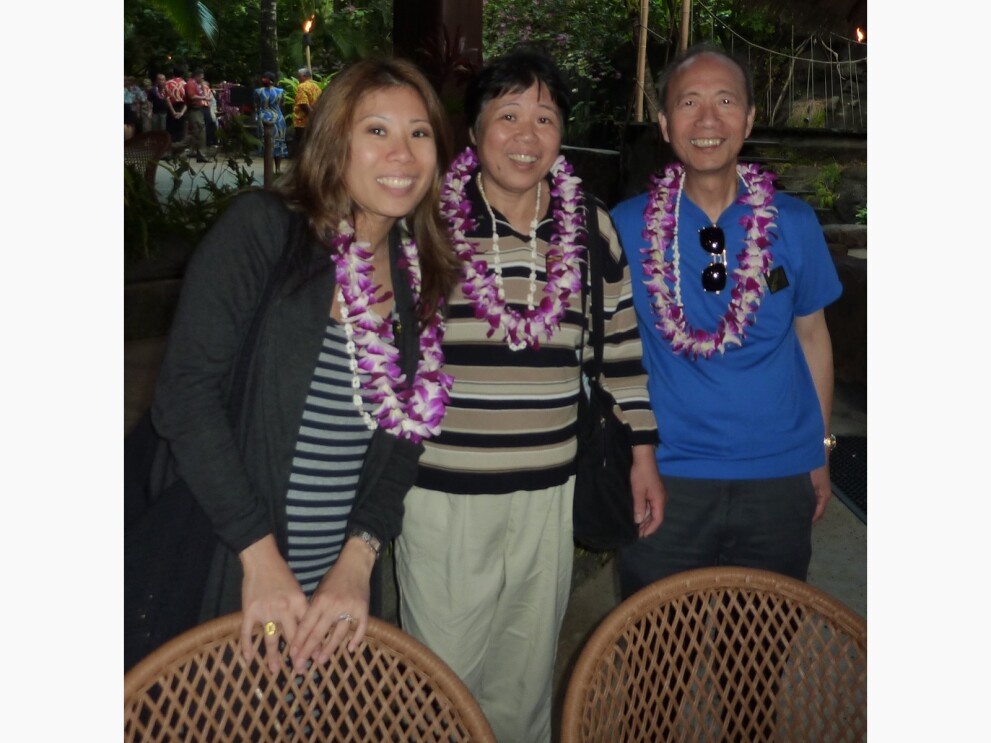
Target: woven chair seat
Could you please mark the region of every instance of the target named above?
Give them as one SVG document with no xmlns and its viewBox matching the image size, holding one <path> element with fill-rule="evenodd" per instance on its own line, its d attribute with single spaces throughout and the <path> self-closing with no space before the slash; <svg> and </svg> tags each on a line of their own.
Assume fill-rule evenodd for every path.
<svg viewBox="0 0 991 743">
<path fill-rule="evenodd" d="M 151 131 L 137 134 L 124 144 L 124 165 L 135 168 L 140 172 L 144 168 L 143 175 L 150 186 L 154 189 L 156 172 L 159 161 L 169 152 L 171 144 L 171 137 L 166 131 Z"/>
<path fill-rule="evenodd" d="M 242 659 L 239 639 L 241 619 L 240 612 L 208 622 L 181 635 L 152 653 L 125 675 L 125 741 L 333 741 L 361 743 L 372 741 L 474 741 L 495 743 L 494 735 L 477 703 L 451 669 L 417 640 L 384 622 L 371 617 L 364 642 L 353 655 L 346 652 L 344 641 L 326 665 L 314 665 L 302 675 L 294 675 L 285 640 L 280 637 L 281 664 L 278 673 L 273 675 L 263 663 L 264 645 L 260 628 L 253 636 L 257 655 L 249 664 Z"/>
<path fill-rule="evenodd" d="M 866 741 L 866 622 L 838 601 L 800 581 L 765 571 L 742 568 L 720 567 L 688 571 L 654 583 L 617 606 L 597 628 L 579 656 L 566 691 L 560 743 L 630 743 L 640 741 L 746 741 Z"/>
<path fill-rule="evenodd" d="M 137 134 L 124 144 L 124 158 L 125 164 L 138 165 L 144 165 L 153 160 L 158 161 L 168 152 L 171 140 L 169 133 L 162 131 L 151 131 Z"/>
</svg>

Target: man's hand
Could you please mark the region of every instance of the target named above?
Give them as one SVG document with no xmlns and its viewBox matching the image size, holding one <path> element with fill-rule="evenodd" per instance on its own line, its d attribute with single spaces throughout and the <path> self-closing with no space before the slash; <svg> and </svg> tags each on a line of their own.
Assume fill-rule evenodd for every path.
<svg viewBox="0 0 991 743">
<path fill-rule="evenodd" d="M 831 496 L 831 485 L 829 471 L 828 458 L 827 463 L 823 466 L 811 472 L 810 476 L 815 492 L 816 507 L 812 521 L 814 523 L 821 519 L 824 514 L 827 504 Z"/>
<path fill-rule="evenodd" d="M 654 446 L 650 445 L 633 446 L 633 463 L 631 468 L 630 479 L 634 503 L 634 518 L 639 527 L 639 534 L 641 538 L 648 536 L 657 530 L 663 521 L 666 494 L 657 467 Z"/>
</svg>

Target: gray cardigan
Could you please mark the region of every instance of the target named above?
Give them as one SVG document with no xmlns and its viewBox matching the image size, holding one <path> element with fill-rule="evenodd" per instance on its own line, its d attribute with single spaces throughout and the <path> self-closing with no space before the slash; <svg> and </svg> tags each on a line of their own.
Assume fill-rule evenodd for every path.
<svg viewBox="0 0 991 743">
<path fill-rule="evenodd" d="M 278 196 L 263 191 L 239 196 L 198 246 L 187 270 L 156 389 L 152 413 L 155 428 L 170 444 L 178 475 L 184 479 L 210 519 L 220 540 L 211 567 L 201 616 L 202 620 L 240 609 L 242 572 L 237 553 L 268 534 L 274 534 L 284 556 L 287 552 L 286 494 L 294 447 L 306 397 L 327 324 L 336 279 L 328 250 L 310 239 L 301 216 L 290 211 Z M 401 528 L 404 496 L 414 481 L 422 446 L 378 430 L 374 434 L 367 452 L 349 525 L 367 530 L 385 542 L 397 536 Z M 418 356 L 417 324 L 407 277 L 395 266 L 399 251 L 398 231 L 390 235 L 394 290 L 401 326 L 395 330 L 404 373 L 412 380 Z M 231 421 L 226 400 L 232 372 L 270 273 L 278 266 L 283 266 L 259 328 L 257 343 L 249 365 L 240 420 Z M 292 260 L 278 261 L 288 242 L 292 246 Z"/>
</svg>

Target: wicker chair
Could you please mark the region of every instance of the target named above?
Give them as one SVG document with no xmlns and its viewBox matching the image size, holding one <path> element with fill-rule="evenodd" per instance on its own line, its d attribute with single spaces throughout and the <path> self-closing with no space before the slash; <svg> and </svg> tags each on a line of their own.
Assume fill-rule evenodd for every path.
<svg viewBox="0 0 991 743">
<path fill-rule="evenodd" d="M 659 741 L 866 741 L 866 622 L 835 599 L 799 581 L 769 572 L 744 568 L 720 567 L 685 572 L 649 585 L 611 611 L 590 638 L 578 658 L 565 694 L 560 743 Z"/>
<path fill-rule="evenodd" d="M 144 168 L 144 176 L 149 185 L 154 189 L 157 166 L 159 162 L 169 151 L 171 143 L 171 136 L 166 131 L 150 131 L 137 134 L 124 144 L 124 161 L 126 166 L 134 167 L 138 169 Z"/>
<path fill-rule="evenodd" d="M 280 671 L 273 675 L 258 657 L 265 652 L 260 628 L 252 638 L 259 653 L 247 664 L 239 652 L 240 613 L 210 621 L 181 635 L 152 653 L 125 675 L 125 741 L 269 741 L 308 740 L 362 743 L 375 741 L 474 741 L 495 743 L 495 737 L 478 704 L 452 670 L 422 644 L 386 622 L 372 618 L 361 648 L 352 655 L 341 647 L 325 666 L 315 666 L 302 675 L 293 675 L 284 638 L 279 641 L 283 656 Z"/>
</svg>

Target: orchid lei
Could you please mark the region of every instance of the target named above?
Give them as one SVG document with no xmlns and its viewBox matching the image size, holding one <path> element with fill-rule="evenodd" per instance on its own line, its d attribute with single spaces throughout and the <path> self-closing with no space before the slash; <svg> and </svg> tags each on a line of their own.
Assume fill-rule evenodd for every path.
<svg viewBox="0 0 991 743">
<path fill-rule="evenodd" d="M 694 359 L 707 359 L 717 352 L 723 355 L 730 345 L 741 346 L 746 335 L 746 328 L 753 324 L 765 291 L 765 284 L 761 279 L 773 263 L 769 236 L 777 210 L 772 204 L 775 190 L 771 176 L 761 172 L 755 164 L 737 164 L 737 172 L 748 192 L 736 202 L 751 205 L 753 212 L 739 220 L 746 231 L 743 251 L 737 255 L 738 267 L 732 273 L 735 282 L 727 312 L 720 319 L 714 333 L 693 328 L 687 324 L 681 299 L 678 239 L 678 216 L 685 170 L 683 165 L 675 164 L 666 169 L 663 178 L 654 177 L 645 212 L 645 228 L 643 235 L 651 245 L 641 251 L 646 286 L 656 318 L 655 326 L 676 352 Z M 672 260 L 665 259 L 665 252 L 670 247 Z"/>
<path fill-rule="evenodd" d="M 388 299 L 389 294 L 376 299 L 378 286 L 372 287 L 372 252 L 368 243 L 355 241 L 353 224 L 342 219 L 332 243 L 340 305 L 351 365 L 354 404 L 370 429 L 381 426 L 391 434 L 417 443 L 438 434 L 448 401 L 454 378 L 441 372 L 444 359 L 441 343 L 445 325 L 438 310 L 419 334 L 419 356 L 414 384 L 409 385 L 399 366 L 399 352 L 395 345 L 391 324 L 370 308 L 379 301 Z M 408 238 L 402 240 L 403 256 L 399 265 L 408 272 L 414 302 L 419 299 L 421 280 L 419 257 L 415 242 Z M 364 409 L 359 391 L 360 384 L 359 371 L 368 374 L 368 380 L 364 385 L 370 403 L 376 406 L 370 416 Z"/>
<path fill-rule="evenodd" d="M 505 296 L 487 262 L 476 254 L 477 243 L 469 242 L 466 235 L 477 226 L 471 216 L 472 204 L 466 193 L 467 185 L 479 166 L 479 161 L 473 149 L 469 147 L 454 160 L 446 176 L 441 198 L 442 202 L 441 213 L 449 222 L 455 251 L 463 263 L 464 280 L 463 292 L 477 319 L 486 319 L 489 325 L 487 337 L 491 337 L 497 328 L 503 328 L 509 349 L 538 348 L 541 334 L 546 342 L 555 334 L 566 311 L 568 296 L 581 290 L 580 260 L 585 247 L 577 240 L 585 217 L 579 207 L 582 202 L 581 180 L 574 175 L 571 165 L 560 154 L 550 169 L 552 176 L 552 210 L 555 228 L 545 260 L 547 280 L 543 290 L 544 296 L 536 307 L 529 307 L 521 313 L 507 306 Z"/>
</svg>

